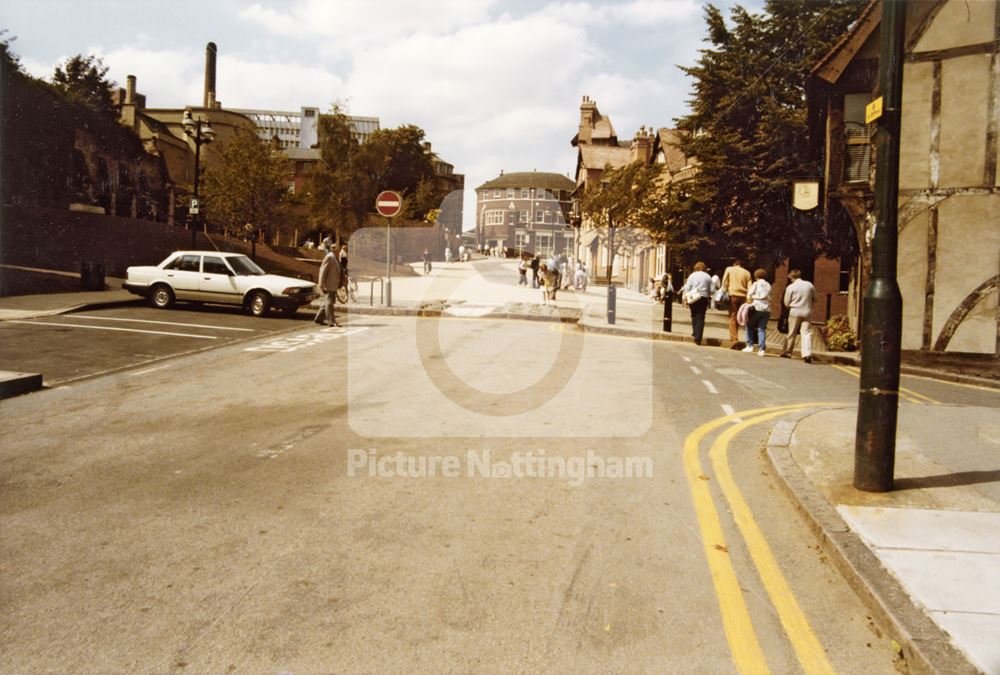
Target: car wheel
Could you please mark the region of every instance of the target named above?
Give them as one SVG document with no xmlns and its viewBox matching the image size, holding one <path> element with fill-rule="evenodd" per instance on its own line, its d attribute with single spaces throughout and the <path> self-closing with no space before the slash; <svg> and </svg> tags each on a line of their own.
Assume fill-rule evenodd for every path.
<svg viewBox="0 0 1000 675">
<path fill-rule="evenodd" d="M 247 308 L 250 314 L 256 317 L 262 317 L 266 315 L 270 307 L 270 296 L 266 293 L 262 291 L 254 291 L 249 297 L 247 301 Z"/>
<path fill-rule="evenodd" d="M 174 303 L 175 297 L 171 288 L 165 284 L 156 284 L 150 291 L 149 299 L 152 306 L 159 309 L 167 309 Z"/>
</svg>

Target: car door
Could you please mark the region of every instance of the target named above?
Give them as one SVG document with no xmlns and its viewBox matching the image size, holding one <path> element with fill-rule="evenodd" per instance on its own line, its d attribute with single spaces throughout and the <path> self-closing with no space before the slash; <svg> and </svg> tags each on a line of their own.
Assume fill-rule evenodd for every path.
<svg viewBox="0 0 1000 675">
<path fill-rule="evenodd" d="M 186 300 L 197 300 L 199 291 L 201 256 L 196 254 L 185 254 L 176 258 L 165 267 L 164 274 L 168 282 L 171 286 L 177 299 Z"/>
<path fill-rule="evenodd" d="M 202 261 L 202 273 L 199 279 L 199 294 L 202 300 L 208 302 L 231 304 L 242 304 L 242 295 L 237 288 L 235 275 L 221 256 L 204 255 Z"/>
</svg>

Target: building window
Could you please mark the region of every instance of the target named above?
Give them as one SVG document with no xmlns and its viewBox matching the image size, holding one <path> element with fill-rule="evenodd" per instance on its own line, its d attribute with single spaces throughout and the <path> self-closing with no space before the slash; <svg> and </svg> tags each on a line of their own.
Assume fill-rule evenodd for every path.
<svg viewBox="0 0 1000 675">
<path fill-rule="evenodd" d="M 552 222 L 552 215 L 550 211 L 547 210 L 543 212 L 543 222 L 547 224 L 553 223 Z"/>
<path fill-rule="evenodd" d="M 512 224 L 517 224 L 518 220 L 518 212 L 512 210 L 508 212 L 508 221 Z"/>
<path fill-rule="evenodd" d="M 841 258 L 839 261 L 839 278 L 838 291 L 841 293 L 845 293 L 849 291 L 851 278 L 852 266 L 851 261 L 845 258 Z"/>
<path fill-rule="evenodd" d="M 549 233 L 536 233 L 535 242 L 536 240 L 536 252 L 544 256 L 551 256 L 553 252 L 553 236 Z"/>
<path fill-rule="evenodd" d="M 529 244 L 530 235 L 526 233 L 522 232 L 517 232 L 515 235 L 515 245 L 518 249 L 521 254 L 528 248 Z"/>
<path fill-rule="evenodd" d="M 543 200 L 547 199 L 547 195 L 545 190 L 541 189 L 537 189 L 536 192 L 536 199 L 539 200 Z"/>
<path fill-rule="evenodd" d="M 864 93 L 846 94 L 844 98 L 845 164 L 844 182 L 865 182 L 869 181 L 871 152 L 869 134 L 869 128 L 865 121 L 865 108 L 871 100 L 871 93 Z"/>
<path fill-rule="evenodd" d="M 500 210 L 489 210 L 484 212 L 484 225 L 502 225 L 504 222 L 504 211 Z"/>
<path fill-rule="evenodd" d="M 520 198 L 523 199 L 529 199 L 530 197 L 530 190 L 527 188 L 521 188 L 520 191 Z"/>
<path fill-rule="evenodd" d="M 496 199 L 500 199 L 502 196 L 502 191 L 500 190 L 495 190 L 493 194 L 493 198 Z"/>
<path fill-rule="evenodd" d="M 543 211 L 536 211 L 535 216 L 536 223 L 543 223 L 543 219 L 544 213 Z"/>
<path fill-rule="evenodd" d="M 524 209 L 520 211 L 520 222 L 526 223 L 530 222 L 529 217 L 529 213 L 527 209 Z"/>
<path fill-rule="evenodd" d="M 506 194 L 508 199 L 512 199 L 515 198 L 515 192 L 513 188 L 508 188 Z"/>
<path fill-rule="evenodd" d="M 480 195 L 482 201 L 486 201 L 488 197 L 488 193 L 487 191 L 483 191 Z"/>
</svg>

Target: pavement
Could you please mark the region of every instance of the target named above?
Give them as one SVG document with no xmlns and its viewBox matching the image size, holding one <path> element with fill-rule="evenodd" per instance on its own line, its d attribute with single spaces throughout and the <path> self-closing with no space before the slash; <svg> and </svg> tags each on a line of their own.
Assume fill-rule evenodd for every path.
<svg viewBox="0 0 1000 675">
<path fill-rule="evenodd" d="M 956 406 L 903 402 L 900 407 L 892 493 L 865 493 L 852 488 L 855 411 L 853 407 L 805 413 L 800 419 L 778 423 L 768 442 L 768 457 L 792 499 L 822 542 L 823 549 L 902 649 L 911 671 L 949 673 L 1000 673 L 1000 543 L 1000 471 L 996 462 L 1000 447 L 1000 424 L 995 407 Z"/>
<path fill-rule="evenodd" d="M 996 467 L 1000 446 L 1000 427 L 995 404 L 948 405 L 903 387 L 897 438 L 895 491 L 882 494 L 862 493 L 851 486 L 856 408 L 846 405 L 818 411 L 814 409 L 777 424 L 768 441 L 767 455 L 782 485 L 820 541 L 825 555 L 833 562 L 901 650 L 911 672 L 1000 672 L 1000 548 L 1000 470 Z M 349 312 L 431 313 L 472 318 L 509 316 L 575 322 L 585 331 L 690 342 L 687 312 L 675 305 L 673 333 L 661 332 L 662 307 L 627 289 L 619 289 L 617 324 L 611 328 L 604 319 L 606 288 L 591 288 L 585 293 L 561 292 L 556 303 L 541 306 L 541 291 L 510 284 L 517 277 L 512 263 L 477 262 L 436 264 L 431 276 L 393 278 L 393 310 L 366 307 L 368 285 L 362 282 L 360 303 L 346 307 Z M 102 293 L 57 294 L 0 298 L 0 320 L 48 316 L 95 305 L 106 306 L 134 302 L 136 298 L 123 291 L 110 290 Z M 706 328 L 707 343 L 724 346 L 729 342 L 724 313 L 710 311 Z M 967 384 L 951 384 L 980 392 L 989 401 L 1000 395 L 996 389 Z M 817 355 L 819 360 L 845 363 L 842 357 Z"/>
</svg>

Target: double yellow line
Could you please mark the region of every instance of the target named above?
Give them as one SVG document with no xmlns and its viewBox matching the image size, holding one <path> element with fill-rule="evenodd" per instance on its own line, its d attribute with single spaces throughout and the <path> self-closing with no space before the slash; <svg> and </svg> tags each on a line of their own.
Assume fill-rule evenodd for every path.
<svg viewBox="0 0 1000 675">
<path fill-rule="evenodd" d="M 740 419 L 744 420 L 725 430 L 712 444 L 709 453 L 717 479 L 759 575 L 778 614 L 782 625 L 804 670 L 808 673 L 834 673 L 833 669 L 820 643 L 800 607 L 732 475 L 728 463 L 728 447 L 733 438 L 747 428 L 797 410 L 835 405 L 824 403 L 800 404 L 750 410 L 719 418 L 700 426 L 686 438 L 684 448 L 684 465 L 702 536 L 703 547 L 718 600 L 724 628 L 734 663 L 740 673 L 756 674 L 770 672 L 759 643 L 732 563 L 719 516 L 708 486 L 710 478 L 704 474 L 699 456 L 699 448 L 703 439 L 714 430 Z"/>
<path fill-rule="evenodd" d="M 941 405 L 941 402 L 922 394 L 901 386 L 899 388 L 899 395 L 905 400 L 912 403 L 937 405 Z M 834 368 L 851 375 L 860 378 L 860 369 L 855 367 L 849 367 L 833 364 Z"/>
</svg>

